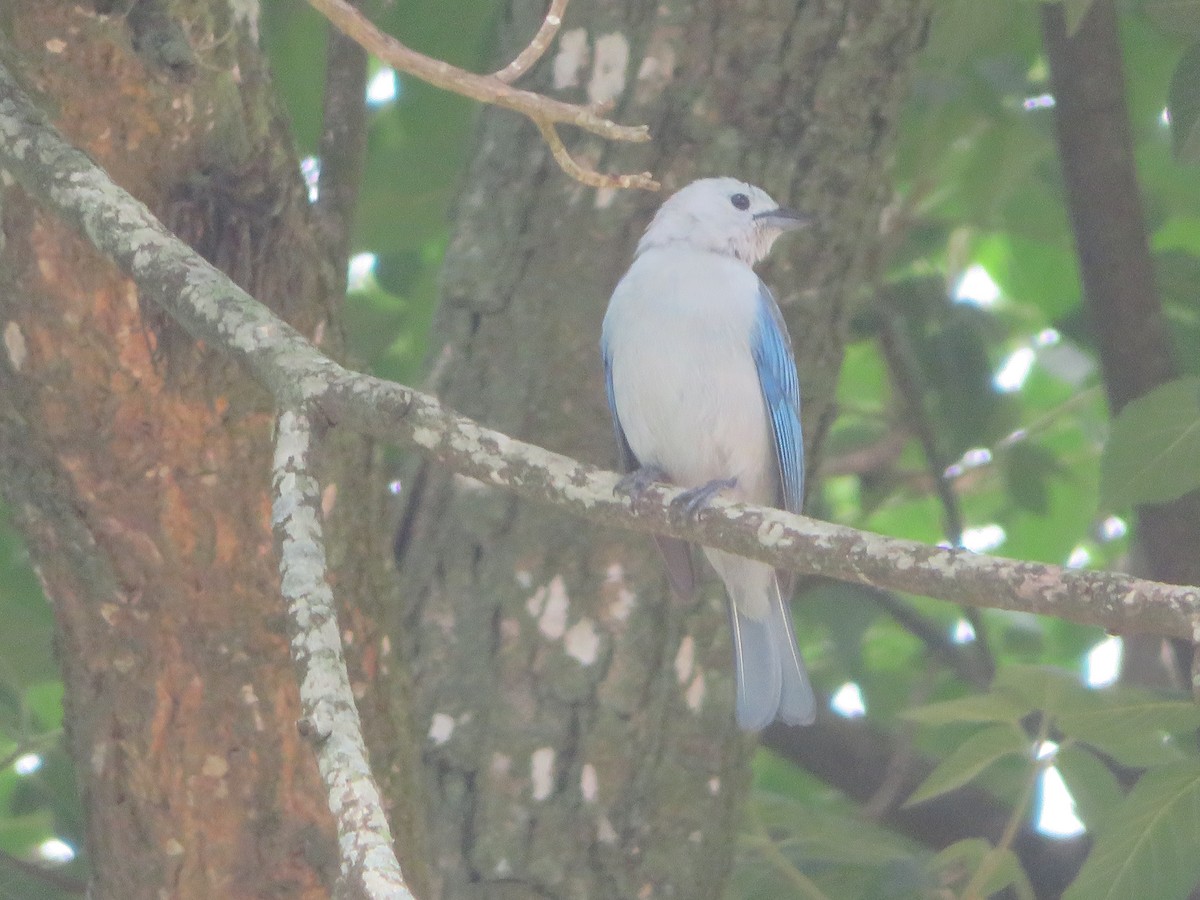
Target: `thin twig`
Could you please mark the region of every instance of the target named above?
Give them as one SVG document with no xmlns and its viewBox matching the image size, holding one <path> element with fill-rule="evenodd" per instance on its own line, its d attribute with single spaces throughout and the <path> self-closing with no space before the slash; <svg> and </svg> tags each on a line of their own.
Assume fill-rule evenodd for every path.
<svg viewBox="0 0 1200 900">
<path fill-rule="evenodd" d="M 309 469 L 316 442 L 309 416 L 291 408 L 281 413 L 277 420 L 273 478 L 272 523 L 280 550 L 281 591 L 287 608 L 293 661 L 299 678 L 302 715 L 300 727 L 313 746 L 337 829 L 343 895 L 375 900 L 413 900 L 396 857 L 379 790 L 369 767 L 367 752 L 343 654 L 332 591 L 326 579 L 325 548 L 322 530 L 320 485 Z"/>
<path fill-rule="evenodd" d="M 494 73 L 493 77 L 505 83 L 511 83 L 524 74 L 541 58 L 560 29 L 569 0 L 552 0 L 550 7 L 537 33 L 531 41 L 511 63 Z"/>
<path fill-rule="evenodd" d="M 642 187 L 655 190 L 659 187 L 656 181 L 651 188 L 644 181 L 650 173 L 635 175 L 605 175 L 583 166 L 572 158 L 558 134 L 555 125 L 548 119 L 534 118 L 534 122 L 537 126 L 554 158 L 564 172 L 584 184 L 598 188 L 633 188 Z"/>
<path fill-rule="evenodd" d="M 340 30 L 393 68 L 419 78 L 436 87 L 486 103 L 514 110 L 527 116 L 546 134 L 542 123 L 571 124 L 610 140 L 634 142 L 651 140 L 647 126 L 622 126 L 604 117 L 608 104 L 581 105 L 568 103 L 514 87 L 494 75 L 478 75 L 420 53 L 382 32 L 345 0 L 309 0 L 310 4 Z M 552 146 L 556 159 L 568 174 L 592 186 L 657 190 L 660 186 L 650 173 L 610 176 L 590 170 L 572 161 L 569 167 L 563 164 L 565 148 L 556 152 Z M 587 179 L 580 178 L 580 172 L 586 173 Z"/>
</svg>

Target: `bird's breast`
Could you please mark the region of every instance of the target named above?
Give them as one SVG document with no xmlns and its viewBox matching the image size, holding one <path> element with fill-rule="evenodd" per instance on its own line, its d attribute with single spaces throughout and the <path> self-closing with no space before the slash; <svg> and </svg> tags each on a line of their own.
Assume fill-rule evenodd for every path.
<svg viewBox="0 0 1200 900">
<path fill-rule="evenodd" d="M 605 338 L 611 360 L 615 408 L 629 444 L 641 464 L 661 467 L 675 483 L 689 487 L 732 476 L 739 481 L 734 496 L 757 502 L 772 502 L 774 453 L 750 342 L 756 309 L 757 280 L 749 269 L 737 263 L 736 278 L 728 277 L 728 266 L 694 266 L 685 270 L 639 272 L 635 265 L 614 295 L 605 323 Z"/>
</svg>

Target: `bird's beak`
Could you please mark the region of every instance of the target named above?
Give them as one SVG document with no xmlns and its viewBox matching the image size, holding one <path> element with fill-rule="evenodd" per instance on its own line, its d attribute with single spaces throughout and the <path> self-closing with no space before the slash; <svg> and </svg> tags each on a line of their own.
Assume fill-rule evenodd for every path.
<svg viewBox="0 0 1200 900">
<path fill-rule="evenodd" d="M 754 221 L 759 225 L 778 229 L 782 231 L 788 231 L 806 227 L 811 224 L 811 218 L 791 209 L 781 207 L 776 209 L 754 214 Z"/>
</svg>

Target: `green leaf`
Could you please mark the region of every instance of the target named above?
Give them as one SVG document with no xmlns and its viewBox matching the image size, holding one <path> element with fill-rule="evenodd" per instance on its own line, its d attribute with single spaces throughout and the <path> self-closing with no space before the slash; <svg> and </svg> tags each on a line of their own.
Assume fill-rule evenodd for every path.
<svg viewBox="0 0 1200 900">
<path fill-rule="evenodd" d="M 914 857 L 914 849 L 894 833 L 864 821 L 858 816 L 797 802 L 793 797 L 756 790 L 752 795 L 752 806 L 760 822 L 774 836 L 780 836 L 778 843 L 796 848 L 805 861 L 822 861 L 840 865 L 880 866 Z"/>
<path fill-rule="evenodd" d="M 835 668 L 828 674 L 832 678 L 858 680 L 864 677 L 863 652 L 866 631 L 882 616 L 879 606 L 872 601 L 869 589 L 855 585 L 833 582 L 819 584 L 811 590 L 804 591 L 801 600 L 795 606 L 797 621 L 801 627 L 809 623 L 815 628 L 824 628 L 828 633 L 831 660 Z M 809 629 L 800 627 L 801 634 Z"/>
<path fill-rule="evenodd" d="M 1088 693 L 1074 674 L 1052 666 L 1024 665 L 1007 665 L 999 670 L 993 685 L 993 690 L 1013 696 L 1028 710 L 1039 710 L 1053 717 L 1064 707 L 1073 705 L 1077 699 Z"/>
<path fill-rule="evenodd" d="M 1172 76 L 1168 90 L 1168 102 L 1174 157 L 1179 164 L 1193 164 L 1200 161 L 1200 44 L 1196 44 L 1187 50 L 1177 64 Z"/>
<path fill-rule="evenodd" d="M 23 856 L 43 841 L 53 836 L 53 822 L 50 810 L 40 809 L 34 811 L 17 815 L 8 815 L 0 818 L 0 848 L 14 855 Z"/>
<path fill-rule="evenodd" d="M 358 355 L 373 364 L 405 330 L 408 309 L 404 300 L 373 284 L 350 295 L 345 306 L 345 327 L 348 340 Z"/>
<path fill-rule="evenodd" d="M 979 3 L 974 0 L 944 0 L 938 4 L 936 14 L 932 18 L 928 43 L 922 59 L 925 64 L 936 68 L 939 72 L 967 67 L 985 53 L 1003 53 L 1023 57 L 1040 46 L 1030 17 L 1014 15 L 1011 7 L 1002 3 Z"/>
<path fill-rule="evenodd" d="M 1155 278 L 1162 300 L 1165 323 L 1168 327 L 1173 345 L 1177 348 L 1176 359 L 1181 376 L 1200 375 L 1200 354 L 1188 353 L 1185 348 L 1200 347 L 1200 297 L 1195 286 L 1200 283 L 1200 218 L 1175 216 L 1154 235 L 1155 253 Z"/>
<path fill-rule="evenodd" d="M 989 856 L 993 856 L 991 873 L 980 887 L 980 895 L 990 897 L 1012 886 L 1020 900 L 1032 900 L 1035 896 L 1028 878 L 1015 854 L 1010 850 L 997 850 L 982 838 L 967 838 L 954 843 L 942 850 L 935 858 L 931 866 L 940 876 L 937 880 L 942 886 L 954 888 L 961 891 L 971 880 L 974 874 Z"/>
<path fill-rule="evenodd" d="M 52 813 L 55 834 L 75 848 L 81 862 L 86 850 L 86 827 L 83 810 L 79 802 L 80 790 L 75 775 L 75 766 L 65 747 L 65 742 L 61 742 L 56 746 L 44 752 L 42 768 L 25 782 L 32 788 L 37 787 L 26 799 L 40 807 L 48 809 Z"/>
<path fill-rule="evenodd" d="M 52 680 L 30 685 L 24 693 L 23 701 L 29 712 L 33 714 L 36 727 L 42 732 L 55 731 L 63 727 L 63 709 L 64 683 L 60 680 Z"/>
<path fill-rule="evenodd" d="M 992 692 L 971 695 L 953 700 L 930 704 L 910 709 L 901 713 L 903 718 L 928 725 L 941 725 L 959 723 L 1000 723 L 1017 724 L 1030 710 L 1009 696 Z"/>
<path fill-rule="evenodd" d="M 52 652 L 53 614 L 30 563 L 21 539 L 9 521 L 7 509 L 0 505 L 0 620 L 5 624 L 0 630 L 0 682 L 15 694 L 32 683 L 60 677 Z"/>
<path fill-rule="evenodd" d="M 1183 746 L 1171 739 L 1170 735 L 1194 731 L 1200 727 L 1200 707 L 1190 702 L 1165 700 L 1126 689 L 1089 691 L 1056 717 L 1056 725 L 1066 735 L 1092 746 L 1126 766 L 1145 767 L 1180 760 L 1184 754 Z"/>
<path fill-rule="evenodd" d="M 1063 470 L 1057 456 L 1045 448 L 1026 440 L 1013 445 L 1003 457 L 1005 484 L 1015 503 L 1023 509 L 1040 516 L 1046 515 L 1049 510 L 1049 480 Z"/>
<path fill-rule="evenodd" d="M 1200 218 L 1190 213 L 1185 213 L 1172 216 L 1155 229 L 1151 237 L 1150 245 L 1156 257 L 1156 274 L 1161 278 L 1165 277 L 1169 279 L 1173 273 L 1164 270 L 1160 267 L 1162 258 L 1173 251 L 1184 253 L 1189 266 L 1181 272 L 1178 280 L 1182 282 L 1186 279 L 1195 275 L 1197 258 L 1200 254 Z M 1195 284 L 1193 279 L 1191 286 Z"/>
<path fill-rule="evenodd" d="M 291 133 L 302 153 L 315 153 L 320 136 L 324 82 L 324 61 L 328 26 L 321 16 L 306 6 L 292 8 L 291 4 L 267 3 L 262 6 L 261 28 L 263 45 L 271 60 L 272 69 L 284 76 L 273 78 L 273 86 L 285 103 L 291 125 Z"/>
<path fill-rule="evenodd" d="M 981 892 L 983 896 L 993 896 L 1012 886 L 1019 900 L 1033 900 L 1036 896 L 1032 885 L 1017 856 L 1012 850 L 1006 848 L 994 850 L 997 862 L 989 877 L 984 880 Z"/>
<path fill-rule="evenodd" d="M 1049 435 L 1039 441 L 1063 462 L 1069 475 L 1047 480 L 1048 511 L 1046 515 L 1035 515 L 1013 504 L 1010 511 L 997 519 L 1009 535 L 1001 552 L 1011 558 L 1063 563 L 1075 546 L 1090 539 L 1095 522 L 1099 461 L 1093 436 L 1100 429 L 1106 429 L 1109 420 L 1102 393 L 1098 390 L 1085 392 L 1079 405 L 1062 425 L 1072 433 Z M 1056 405 L 1035 406 L 1030 400 L 1028 416 L 1035 417 L 1042 414 L 1039 410 L 1054 410 Z M 1030 387 L 1041 381 L 1037 367 L 1021 397 L 1028 400 Z M 1039 620 L 1039 631 L 1044 633 L 1046 620 Z M 1044 661 L 1040 656 L 1028 661 Z M 1061 414 L 1056 411 L 1049 414 L 1057 417 Z M 1061 663 L 1059 659 L 1044 662 Z"/>
<path fill-rule="evenodd" d="M 1116 418 L 1101 461 L 1101 501 L 1107 508 L 1119 508 L 1142 503 L 1160 503 L 1175 499 L 1200 486 L 1200 376 L 1190 376 L 1172 381 L 1129 403 Z"/>
<path fill-rule="evenodd" d="M 1118 781 L 1108 766 L 1087 749 L 1079 746 L 1070 746 L 1059 750 L 1055 755 L 1054 762 L 1065 782 L 1075 803 L 1078 816 L 1092 832 L 1098 830 L 1100 825 L 1112 819 L 1113 811 L 1124 799 L 1124 794 Z"/>
<path fill-rule="evenodd" d="M 971 257 L 985 268 L 1001 289 L 1005 297 L 1017 303 L 1032 305 L 1050 321 L 1065 314 L 1078 304 L 1082 291 L 1074 248 L 1065 239 L 1055 240 L 1037 239 L 1008 231 L 990 233 L 979 237 Z"/>
<path fill-rule="evenodd" d="M 854 804 L 815 785 L 813 778 L 800 776 L 794 766 L 763 750 L 754 759 L 756 786 L 750 796 L 728 897 L 752 900 L 815 896 L 814 887 L 830 898 L 869 897 L 875 900 L 919 900 L 930 895 L 930 885 L 924 873 L 930 853 L 897 834 L 865 820 Z"/>
<path fill-rule="evenodd" d="M 943 312 L 935 327 L 914 335 L 914 347 L 926 367 L 925 380 L 937 402 L 937 413 L 943 432 L 949 439 L 952 452 L 957 453 L 970 447 L 988 443 L 1011 423 L 1000 421 L 999 414 L 1006 404 L 1006 398 L 996 392 L 992 384 L 993 366 L 988 350 L 989 333 L 996 328 L 993 318 L 976 309 L 956 307 Z"/>
<path fill-rule="evenodd" d="M 1031 748 L 1029 739 L 1019 727 L 1009 724 L 989 726 L 965 741 L 938 764 L 934 770 L 903 805 L 911 806 L 948 792 L 965 784 L 998 760 L 1009 755 L 1029 756 Z"/>
<path fill-rule="evenodd" d="M 1064 900 L 1124 900 L 1134 897 L 1162 900 L 1184 900 L 1200 878 L 1200 790 L 1200 765 L 1188 761 L 1150 770 L 1139 780 L 1106 829 L 1102 831 L 1076 879 L 1064 895 Z"/>
<path fill-rule="evenodd" d="M 884 360 L 875 341 L 860 340 L 846 347 L 837 387 L 838 402 L 840 407 L 852 409 L 865 409 L 873 413 L 885 410 L 891 388 Z"/>
<path fill-rule="evenodd" d="M 970 877 L 992 848 L 989 842 L 981 838 L 966 838 L 949 845 L 938 853 L 931 864 L 931 868 L 942 875 L 939 881 L 948 887 L 960 888 L 965 886 Z"/>
</svg>

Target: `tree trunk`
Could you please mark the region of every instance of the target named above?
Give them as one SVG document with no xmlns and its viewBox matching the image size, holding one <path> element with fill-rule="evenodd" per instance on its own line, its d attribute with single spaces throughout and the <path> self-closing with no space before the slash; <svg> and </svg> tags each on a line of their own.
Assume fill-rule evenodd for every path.
<svg viewBox="0 0 1200 900">
<path fill-rule="evenodd" d="M 1114 416 L 1133 400 L 1180 375 L 1157 285 L 1134 161 L 1135 147 L 1128 108 L 1116 9 L 1112 2 L 1093 2 L 1075 32 L 1069 34 L 1062 5 L 1046 3 L 1041 8 L 1042 30 L 1056 99 L 1055 124 L 1066 194 L 1084 290 L 1084 306 L 1095 336 L 1108 404 Z M 1193 492 L 1168 503 L 1143 505 L 1138 508 L 1133 571 L 1153 580 L 1185 585 L 1200 582 L 1200 561 L 1193 549 L 1194 537 L 1200 527 L 1200 492 Z M 1131 683 L 1181 690 L 1188 686 L 1192 647 L 1180 641 L 1171 642 L 1152 634 L 1126 634 L 1122 679 Z"/>
<path fill-rule="evenodd" d="M 390 626 L 415 681 L 414 714 L 424 749 L 436 874 L 443 897 L 719 897 L 728 873 L 753 742 L 734 730 L 724 599 L 714 584 L 694 608 L 672 603 L 647 541 L 593 527 L 417 464 L 404 484 L 408 503 L 395 548 L 406 602 Z M 572 7 L 557 47 L 525 86 L 554 89 L 567 98 L 616 99 L 621 122 L 650 124 L 652 145 L 612 147 L 570 133 L 573 150 L 613 171 L 654 170 L 671 190 L 705 174 L 737 174 L 816 217 L 813 229 L 782 242 L 764 275 L 783 306 L 797 348 L 811 461 L 816 457 L 833 394 L 848 318 L 879 237 L 896 112 L 926 20 L 922 1 L 798 4 L 768 0 L 750 5 L 673 0 L 652 4 L 597 0 Z M 562 177 L 529 123 L 505 112 L 485 113 L 445 266 L 442 303 L 433 340 L 431 388 L 451 406 L 502 431 L 600 464 L 615 461 L 596 345 L 606 301 L 660 195 L 594 192 Z M 502 57 L 533 33 L 545 5 L 520 0 L 502 31 Z"/>
<path fill-rule="evenodd" d="M 332 826 L 310 748 L 297 732 L 298 703 L 269 524 L 272 408 L 266 395 L 230 363 L 198 347 L 81 239 L 11 187 L 4 189 L 0 301 L 8 363 L 0 368 L 0 479 L 55 611 L 57 651 L 64 671 L 67 731 L 82 791 L 96 898 L 325 897 L 338 867 Z M 5 59 L 64 133 L 203 254 L 333 353 L 340 347 L 334 260 L 315 240 L 306 194 L 245 5 L 209 0 L 74 3 L 18 0 L 4 14 Z M 330 497 L 351 508 L 358 533 L 332 527 L 334 560 L 356 546 L 353 575 L 336 586 L 343 597 L 366 591 L 381 571 L 367 549 L 382 543 L 362 495 L 371 465 L 363 444 L 333 454 Z M 361 612 L 345 624 L 363 647 L 369 619 Z"/>
</svg>

